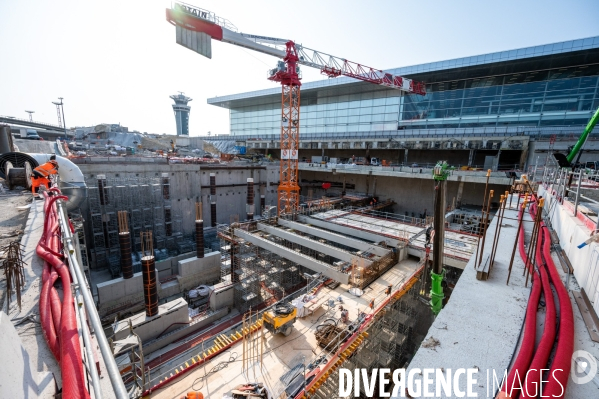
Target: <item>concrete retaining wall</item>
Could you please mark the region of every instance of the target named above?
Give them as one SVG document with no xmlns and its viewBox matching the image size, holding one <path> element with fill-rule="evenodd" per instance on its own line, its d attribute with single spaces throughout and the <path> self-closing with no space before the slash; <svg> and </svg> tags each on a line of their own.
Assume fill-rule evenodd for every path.
<svg viewBox="0 0 599 399">
<path fill-rule="evenodd" d="M 546 199 L 545 209 L 549 211 L 549 215 L 551 222 L 553 228 L 557 234 L 560 241 L 560 245 L 568 257 L 574 270 L 574 275 L 579 285 L 584 288 L 589 298 L 593 305 L 595 312 L 599 313 L 599 244 L 593 243 L 578 250 L 577 246 L 587 240 L 590 236 L 591 232 L 585 224 L 573 215 L 571 211 L 563 206 L 541 186 L 538 194 Z"/>
<path fill-rule="evenodd" d="M 220 252 L 209 252 L 204 258 L 199 259 L 194 256 L 187 259 L 177 261 L 176 279 L 161 283 L 157 275 L 159 300 L 179 295 L 184 291 L 198 286 L 202 284 L 212 284 L 220 279 Z M 97 284 L 98 298 L 98 311 L 102 317 L 121 308 L 123 312 L 135 311 L 144 307 L 142 272 L 136 274 L 130 279 L 117 278 L 106 282 Z M 169 259 L 163 262 L 170 262 Z M 159 276 L 158 269 L 156 272 Z"/>
</svg>

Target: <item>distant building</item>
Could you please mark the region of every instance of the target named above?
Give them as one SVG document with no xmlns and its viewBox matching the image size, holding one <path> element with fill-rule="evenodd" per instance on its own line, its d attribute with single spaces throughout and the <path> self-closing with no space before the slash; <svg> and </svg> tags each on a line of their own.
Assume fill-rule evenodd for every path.
<svg viewBox="0 0 599 399">
<path fill-rule="evenodd" d="M 190 106 L 187 105 L 188 102 L 193 100 L 189 97 L 187 97 L 180 91 L 179 94 L 170 96 L 170 98 L 174 100 L 175 104 L 172 105 L 176 121 L 177 131 L 177 136 L 189 136 L 189 118 Z"/>
</svg>

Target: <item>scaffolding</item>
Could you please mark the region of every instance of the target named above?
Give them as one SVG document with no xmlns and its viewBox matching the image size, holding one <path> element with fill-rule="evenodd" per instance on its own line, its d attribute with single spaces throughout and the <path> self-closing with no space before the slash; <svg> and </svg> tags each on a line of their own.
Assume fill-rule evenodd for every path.
<svg viewBox="0 0 599 399">
<path fill-rule="evenodd" d="M 386 368 L 390 369 L 407 368 L 425 336 L 433 320 L 432 314 L 429 307 L 419 296 L 420 285 L 417 281 L 398 301 L 392 301 L 375 316 L 375 322 L 367 329 L 368 334 L 361 345 L 337 368 L 326 379 L 311 398 L 326 399 L 337 397 L 339 390 L 339 369 L 366 369 L 369 376 L 375 368 L 381 369 Z M 366 393 L 360 390 L 359 398 L 367 398 Z M 375 392 L 379 392 L 378 380 L 375 381 Z"/>
<path fill-rule="evenodd" d="M 302 286 L 306 282 L 302 275 L 307 269 L 272 252 L 251 244 L 234 234 L 234 229 L 241 229 L 258 234 L 255 222 L 233 223 L 229 225 L 217 225 L 217 234 L 220 241 L 221 263 L 221 281 L 225 283 L 236 283 L 234 295 L 234 305 L 242 313 L 263 303 L 269 304 L 273 303 Z M 269 239 L 279 238 L 274 236 Z"/>
<path fill-rule="evenodd" d="M 89 219 L 91 223 L 91 264 L 98 268 L 108 267 L 113 276 L 118 276 L 120 272 L 120 253 L 117 218 L 117 211 L 127 211 L 132 239 L 134 272 L 139 272 L 141 267 L 140 258 L 141 243 L 139 238 L 142 231 L 152 230 L 154 234 L 154 250 L 156 259 L 159 260 L 193 250 L 193 239 L 191 233 L 188 238 L 183 236 L 181 214 L 173 210 L 171 205 L 170 182 L 167 173 L 160 178 L 118 178 L 108 179 L 103 175 L 98 175 L 94 178 L 87 179 Z"/>
</svg>

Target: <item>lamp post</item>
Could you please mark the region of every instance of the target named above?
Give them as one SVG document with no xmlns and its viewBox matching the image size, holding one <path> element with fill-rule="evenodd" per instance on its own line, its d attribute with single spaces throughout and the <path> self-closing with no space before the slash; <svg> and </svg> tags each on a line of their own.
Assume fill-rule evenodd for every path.
<svg viewBox="0 0 599 399">
<path fill-rule="evenodd" d="M 392 138 L 389 138 L 389 142 L 394 141 L 398 143 L 398 166 L 399 166 L 401 162 L 400 163 L 401 157 L 401 150 L 404 149 L 405 151 L 405 147 L 402 146 L 400 142 Z"/>
<path fill-rule="evenodd" d="M 35 111 L 25 110 L 25 112 L 29 114 L 29 120 L 30 122 L 34 121 L 32 119 L 32 114 L 36 112 Z"/>
<path fill-rule="evenodd" d="M 62 124 L 62 125 L 65 135 L 65 141 L 67 137 L 66 121 L 64 115 L 64 110 L 63 97 L 59 97 L 60 102 L 51 102 L 57 107 L 57 111 L 59 126 L 62 120 Z"/>
</svg>

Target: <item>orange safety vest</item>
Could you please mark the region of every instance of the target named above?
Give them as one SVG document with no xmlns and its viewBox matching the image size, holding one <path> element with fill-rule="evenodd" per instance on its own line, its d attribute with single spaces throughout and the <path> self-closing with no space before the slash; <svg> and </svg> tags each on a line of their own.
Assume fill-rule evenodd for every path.
<svg viewBox="0 0 599 399">
<path fill-rule="evenodd" d="M 204 399 L 204 397 L 202 393 L 200 392 L 188 392 L 185 398 L 186 399 Z"/>
<path fill-rule="evenodd" d="M 56 174 L 58 173 L 57 168 L 53 163 L 49 162 L 46 163 L 41 165 L 33 169 L 43 175 L 43 177 L 48 177 L 49 175 Z"/>
</svg>

